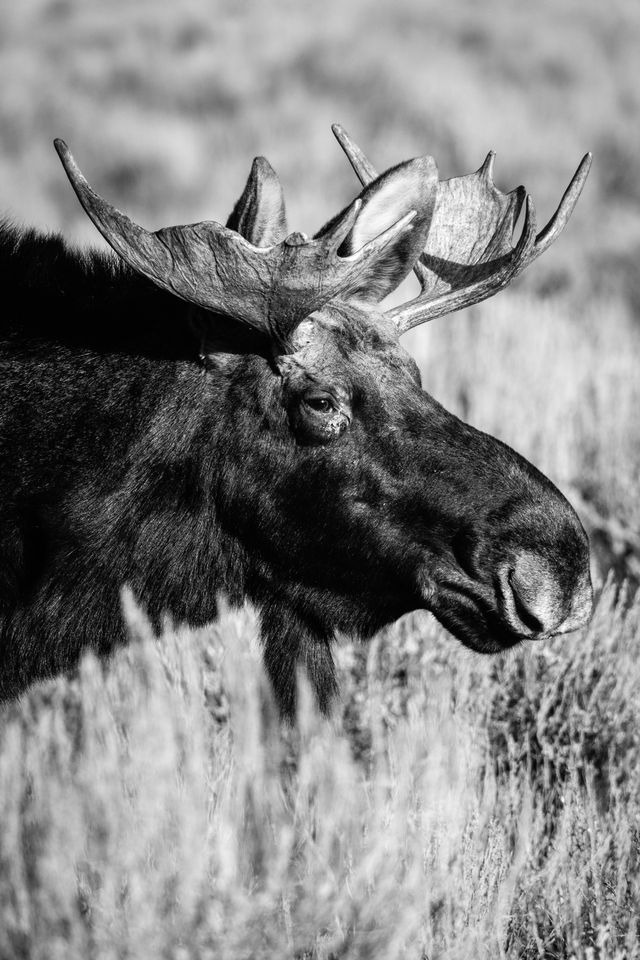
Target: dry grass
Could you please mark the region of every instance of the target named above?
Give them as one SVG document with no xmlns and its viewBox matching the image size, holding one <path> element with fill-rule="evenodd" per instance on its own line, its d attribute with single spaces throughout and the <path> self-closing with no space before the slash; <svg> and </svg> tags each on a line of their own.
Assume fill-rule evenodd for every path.
<svg viewBox="0 0 640 960">
<path fill-rule="evenodd" d="M 425 617 L 415 616 L 379 637 L 365 670 L 360 649 L 342 648 L 343 712 L 331 724 L 316 717 L 309 695 L 303 695 L 298 731 L 280 730 L 260 666 L 255 622 L 250 613 L 227 613 L 216 627 L 197 635 L 170 632 L 155 642 L 140 612 L 127 605 L 134 643 L 106 668 L 87 657 L 75 681 L 52 681 L 4 712 L 0 736 L 0 952 L 2 958 L 293 957 L 629 957 L 640 952 L 639 725 L 637 640 L 640 627 L 640 602 L 627 606 L 607 588 L 588 632 L 497 660 L 452 655 L 451 641 Z"/>
<path fill-rule="evenodd" d="M 425 615 L 411 616 L 379 636 L 369 650 L 346 644 L 339 650 L 343 703 L 332 723 L 321 722 L 304 696 L 298 732 L 279 729 L 262 676 L 253 615 L 229 612 L 210 630 L 151 638 L 143 616 L 128 603 L 133 644 L 107 665 L 86 658 L 76 678 L 53 681 L 0 711 L 0 959 L 213 958 L 575 958 L 606 960 L 640 957 L 640 716 L 640 600 L 619 599 L 613 582 L 603 591 L 588 631 L 494 660 L 478 659 L 459 647 Z M 327 131 L 330 121 L 341 120 L 381 166 L 429 149 L 446 177 L 470 171 L 495 147 L 498 185 L 528 184 L 544 221 L 585 149 L 595 151 L 594 170 L 566 236 L 519 281 L 516 291 L 406 337 L 423 370 L 425 386 L 450 409 L 515 446 L 550 475 L 578 505 L 593 537 L 594 575 L 600 586 L 610 568 L 640 584 L 640 289 L 639 88 L 640 16 L 629 0 L 525 4 L 460 0 L 451 4 L 323 0 L 322 12 L 289 0 L 267 4 L 193 0 L 162 8 L 148 1 L 29 0 L 0 11 L 0 203 L 18 217 L 96 243 L 49 146 L 53 136 L 65 135 L 96 188 L 149 227 L 227 215 L 256 152 L 269 156 L 285 182 L 293 228 L 312 230 L 355 194 L 355 181 Z"/>
</svg>

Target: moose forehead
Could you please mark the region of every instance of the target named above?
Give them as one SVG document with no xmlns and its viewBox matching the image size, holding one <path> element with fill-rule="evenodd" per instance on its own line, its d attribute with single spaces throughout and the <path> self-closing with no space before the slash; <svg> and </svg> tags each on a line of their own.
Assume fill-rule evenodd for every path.
<svg viewBox="0 0 640 960">
<path fill-rule="evenodd" d="M 416 363 L 400 344 L 397 327 L 387 316 L 369 305 L 334 301 L 312 314 L 298 326 L 293 339 L 291 353 L 279 358 L 278 365 L 281 373 L 287 380 L 300 386 L 309 381 L 324 382 L 350 395 L 356 385 L 382 386 L 387 383 L 396 385 L 408 379 L 415 385 L 420 386 L 420 374 Z"/>
</svg>

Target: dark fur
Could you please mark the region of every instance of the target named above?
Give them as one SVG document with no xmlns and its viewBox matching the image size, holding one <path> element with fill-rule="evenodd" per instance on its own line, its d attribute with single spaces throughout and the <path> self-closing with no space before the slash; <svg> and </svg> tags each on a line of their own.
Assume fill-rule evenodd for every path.
<svg viewBox="0 0 640 960">
<path fill-rule="evenodd" d="M 193 316 L 192 309 L 121 265 L 114 257 L 73 252 L 61 240 L 5 227 L 0 234 L 0 271 L 17 307 L 3 312 L 0 328 L 0 695 L 13 696 L 34 680 L 71 667 L 86 647 L 105 655 L 126 638 L 120 607 L 120 588 L 127 583 L 159 627 L 164 614 L 194 626 L 213 620 L 221 591 L 236 605 L 248 598 L 260 608 L 267 667 L 284 713 L 293 711 L 296 665 L 305 664 L 324 709 L 336 690 L 330 644 L 337 630 L 366 637 L 411 609 L 427 606 L 469 646 L 490 651 L 517 642 L 499 617 L 492 584 L 494 566 L 508 551 L 525 545 L 543 553 L 558 569 L 568 597 L 585 568 L 586 540 L 574 513 L 550 483 L 513 451 L 455 419 L 420 389 L 415 366 L 376 312 L 371 320 L 360 307 L 335 304 L 321 317 L 310 343 L 303 339 L 280 366 L 261 339 L 223 317 Z M 344 388 L 351 415 L 350 428 L 331 442 L 317 441 L 313 418 L 299 400 L 310 382 Z M 198 360 L 201 330 L 207 334 L 208 370 Z"/>
</svg>

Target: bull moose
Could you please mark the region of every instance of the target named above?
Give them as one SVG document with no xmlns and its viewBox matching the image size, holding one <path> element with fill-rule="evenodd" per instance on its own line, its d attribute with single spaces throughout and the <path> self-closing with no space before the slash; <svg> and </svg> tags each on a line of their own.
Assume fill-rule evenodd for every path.
<svg viewBox="0 0 640 960">
<path fill-rule="evenodd" d="M 63 140 L 55 142 L 63 167 L 87 215 L 118 255 L 73 250 L 61 238 L 3 224 L 0 239 L 5 302 L 0 329 L 0 697 L 13 697 L 35 680 L 71 667 L 86 647 L 105 655 L 127 636 L 120 609 L 120 589 L 127 583 L 157 625 L 167 613 L 176 622 L 199 626 L 213 620 L 220 593 L 237 605 L 249 599 L 259 611 L 265 663 L 283 715 L 294 712 L 296 668 L 305 667 L 322 709 L 328 710 L 336 687 L 331 644 L 337 632 L 365 638 L 407 612 L 425 607 L 468 648 L 488 653 L 577 628 L 587 620 L 592 604 L 587 537 L 573 509 L 548 479 L 505 444 L 461 422 L 422 389 L 418 368 L 398 339 L 414 326 L 487 298 L 503 287 L 550 245 L 567 222 L 586 178 L 591 157 L 585 156 L 550 223 L 537 235 L 532 202 L 522 187 L 505 194 L 492 183 L 492 153 L 476 173 L 441 181 L 431 156 L 400 163 L 380 175 L 340 126 L 333 130 L 364 186 L 357 198 L 312 237 L 288 232 L 281 184 L 265 158 L 258 158 L 225 227 L 212 221 L 148 232 L 101 198 L 88 184 Z M 413 300 L 385 311 L 379 304 L 414 269 L 422 290 Z M 514 245 L 515 224 L 524 206 L 523 230 Z"/>
</svg>

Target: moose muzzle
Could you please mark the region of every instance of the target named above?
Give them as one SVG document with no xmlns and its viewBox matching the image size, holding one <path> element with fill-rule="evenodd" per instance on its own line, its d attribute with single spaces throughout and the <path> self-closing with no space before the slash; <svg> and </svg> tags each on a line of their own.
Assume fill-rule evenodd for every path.
<svg viewBox="0 0 640 960">
<path fill-rule="evenodd" d="M 576 582 L 575 577 L 570 578 L 570 585 L 566 585 L 562 576 L 546 558 L 532 551 L 525 550 L 517 555 L 513 564 L 506 563 L 498 570 L 497 589 L 502 616 L 514 633 L 533 639 L 564 633 L 577 629 L 588 622 L 592 607 L 592 589 L 588 569 L 584 570 Z"/>
</svg>

